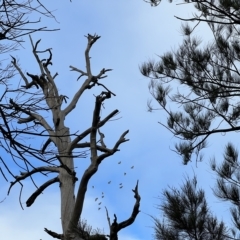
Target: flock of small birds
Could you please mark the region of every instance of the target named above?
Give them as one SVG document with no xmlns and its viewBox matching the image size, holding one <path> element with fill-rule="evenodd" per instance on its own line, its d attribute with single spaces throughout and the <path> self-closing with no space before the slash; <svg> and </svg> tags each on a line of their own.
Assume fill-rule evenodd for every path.
<svg viewBox="0 0 240 240">
<path fill-rule="evenodd" d="M 97 197 L 95 198 L 95 202 L 99 200 L 98 199 L 100 200 L 102 198 L 104 198 L 104 194 L 103 191 L 100 199 Z M 122 183 L 120 183 L 119 186 L 120 189 L 124 188 L 123 187 Z M 100 206 L 102 202 L 98 202 L 98 206 Z M 111 184 L 111 180 L 107 182 L 109 183 L 107 184 Z M 98 210 L 102 209 L 100 208 L 102 207 L 98 207 Z M 121 164 L 121 161 L 119 161 L 118 164 Z M 132 169 L 135 167 L 133 166 L 130 168 Z M 126 172 L 124 172 L 124 177 L 126 174 Z M 94 186 L 91 187 L 94 188 Z"/>
<path fill-rule="evenodd" d="M 104 193 L 102 191 L 102 195 L 101 198 L 104 198 Z M 99 199 L 97 198 L 99 197 L 95 198 L 95 202 Z M 102 202 L 99 202 L 98 205 L 100 206 Z M 102 207 L 98 207 L 98 210 L 102 209 L 100 208 Z"/>
</svg>

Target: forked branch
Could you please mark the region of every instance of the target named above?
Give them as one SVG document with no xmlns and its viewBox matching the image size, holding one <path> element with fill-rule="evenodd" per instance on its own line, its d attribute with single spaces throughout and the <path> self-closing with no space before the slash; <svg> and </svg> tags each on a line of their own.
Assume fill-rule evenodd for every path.
<svg viewBox="0 0 240 240">
<path fill-rule="evenodd" d="M 135 220 L 140 210 L 139 211 L 140 203 L 141 198 L 138 192 L 138 180 L 135 189 L 131 190 L 134 192 L 134 197 L 136 200 L 131 216 L 126 220 L 119 223 L 117 223 L 117 217 L 115 213 L 114 216 L 114 220 L 112 224 L 110 223 L 110 219 L 107 208 L 105 206 L 107 218 L 109 224 L 110 230 L 110 236 L 109 234 L 110 240 L 118 240 L 118 232 L 122 229 L 132 224 Z"/>
<path fill-rule="evenodd" d="M 83 93 L 86 89 L 90 89 L 97 84 L 98 80 L 102 78 L 106 77 L 106 75 L 104 75 L 107 71 L 111 71 L 111 69 L 107 69 L 103 68 L 98 75 L 92 75 L 91 69 L 90 58 L 89 53 L 92 46 L 92 45 L 101 37 L 97 35 L 93 35 L 87 34 L 89 35 L 84 37 L 87 37 L 88 41 L 87 47 L 85 51 L 86 71 L 84 71 L 70 65 L 71 71 L 76 71 L 80 73 L 81 74 L 78 78 L 78 79 L 83 76 L 86 76 L 87 78 L 83 83 L 80 88 L 75 94 L 72 100 L 69 104 L 63 111 L 65 116 L 73 110 L 76 106 L 79 99 Z"/>
</svg>

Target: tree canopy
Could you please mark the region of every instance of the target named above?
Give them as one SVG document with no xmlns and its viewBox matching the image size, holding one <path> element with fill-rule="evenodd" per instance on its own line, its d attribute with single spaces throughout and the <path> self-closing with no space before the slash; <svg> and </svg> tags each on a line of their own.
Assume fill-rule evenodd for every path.
<svg viewBox="0 0 240 240">
<path fill-rule="evenodd" d="M 197 160 L 200 161 L 204 158 L 201 150 L 209 146 L 207 141 L 212 135 L 221 134 L 225 134 L 229 132 L 238 132 L 240 129 L 240 103 L 239 99 L 240 81 L 239 63 L 240 51 L 239 33 L 240 15 L 240 6 L 238 1 L 224 0 L 222 1 L 184 1 L 186 4 L 193 3 L 197 11 L 192 18 L 185 19 L 178 17 L 177 18 L 186 22 L 182 27 L 182 31 L 184 38 L 177 50 L 169 51 L 159 56 L 159 60 L 151 60 L 142 64 L 140 69 L 142 74 L 151 79 L 149 86 L 150 91 L 153 97 L 167 114 L 167 119 L 166 123 L 160 123 L 172 133 L 179 140 L 175 146 L 175 151 L 182 156 L 183 164 L 188 164 L 192 159 L 194 153 Z M 226 144 L 222 164 L 214 158 L 211 159 L 211 166 L 217 176 L 217 181 L 214 193 L 220 200 L 232 202 L 232 206 L 230 210 L 235 227 L 239 230 L 239 182 L 240 184 L 238 150 L 232 142 Z M 185 197 L 173 188 L 171 193 L 167 191 L 163 193 L 169 205 L 164 202 L 160 207 L 171 221 L 173 216 L 176 220 L 178 216 L 171 215 L 166 209 L 174 210 L 174 200 L 178 199 L 177 203 Z M 194 29 L 200 24 L 205 23 L 211 31 L 212 36 L 212 40 L 205 44 L 203 36 L 196 36 Z M 172 239 L 178 239 L 179 233 L 173 231 L 177 225 L 169 224 L 173 228 L 169 230 L 164 224 L 157 221 L 160 237 L 170 232 Z M 149 111 L 155 110 L 149 101 Z M 185 188 L 181 188 L 182 193 L 186 193 Z M 236 236 L 236 232 L 233 231 L 233 240 Z M 226 233 L 221 233 L 222 237 L 226 236 Z M 160 1 L 152 1 L 156 4 Z M 179 212 L 175 209 L 174 213 Z M 211 236 L 210 239 L 216 239 Z"/>
<path fill-rule="evenodd" d="M 197 1 L 198 9 L 207 23 L 213 35 L 213 40 L 209 43 L 203 45 L 200 37 L 194 35 L 194 27 L 189 24 L 183 25 L 182 31 L 185 36 L 183 42 L 176 51 L 170 51 L 161 55 L 158 61 L 149 61 L 142 64 L 141 69 L 142 74 L 152 79 L 151 83 L 149 86 L 152 95 L 168 115 L 167 124 L 162 124 L 168 129 L 181 141 L 176 144 L 176 151 L 183 156 L 183 164 L 187 164 L 191 159 L 194 152 L 199 160 L 203 159 L 199 151 L 207 146 L 207 140 L 212 134 L 219 133 L 225 133 L 239 130 L 240 108 L 240 103 L 238 99 L 240 86 L 240 78 L 238 65 L 240 54 L 240 48 L 238 36 L 239 32 L 239 27 L 236 19 L 240 16 L 240 12 L 235 9 L 235 0 L 233 6 L 229 10 L 234 11 L 233 19 L 230 25 L 231 15 L 225 11 L 223 13 L 222 22 L 215 21 L 213 17 L 209 17 L 211 8 L 203 8 L 208 1 Z M 180 107 L 180 111 L 167 107 L 170 100 L 176 107 Z M 220 1 L 222 5 L 228 1 Z M 193 19 L 197 21 L 204 21 L 197 19 Z M 208 14 L 203 14 L 205 10 Z"/>
</svg>

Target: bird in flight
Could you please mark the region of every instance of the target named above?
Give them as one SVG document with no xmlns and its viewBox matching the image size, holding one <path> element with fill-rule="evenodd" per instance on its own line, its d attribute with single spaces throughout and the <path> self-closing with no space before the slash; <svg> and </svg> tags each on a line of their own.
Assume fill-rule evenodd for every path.
<svg viewBox="0 0 240 240">
<path fill-rule="evenodd" d="M 124 187 L 122 186 L 121 184 L 120 188 Z"/>
<path fill-rule="evenodd" d="M 101 205 L 101 201 L 100 203 L 97 204 L 100 205 Z"/>
<path fill-rule="evenodd" d="M 110 181 L 107 183 L 110 184 L 112 182 Z"/>
<path fill-rule="evenodd" d="M 126 175 L 126 172 L 123 174 Z"/>
<path fill-rule="evenodd" d="M 121 161 L 119 161 L 118 164 L 121 164 Z"/>
<path fill-rule="evenodd" d="M 95 198 L 95 201 L 99 200 L 97 199 L 99 198 Z"/>
<path fill-rule="evenodd" d="M 133 166 L 130 168 L 133 169 L 135 167 Z"/>
<path fill-rule="evenodd" d="M 99 206 L 98 210 L 102 209 L 100 208 Z"/>
</svg>

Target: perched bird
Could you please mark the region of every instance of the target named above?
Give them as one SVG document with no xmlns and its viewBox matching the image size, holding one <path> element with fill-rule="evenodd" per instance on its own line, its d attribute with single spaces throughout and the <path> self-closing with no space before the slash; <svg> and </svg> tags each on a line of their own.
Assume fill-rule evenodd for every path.
<svg viewBox="0 0 240 240">
<path fill-rule="evenodd" d="M 133 166 L 130 168 L 133 169 L 135 167 Z"/>
<path fill-rule="evenodd" d="M 118 164 L 121 164 L 121 161 L 119 161 Z"/>
<path fill-rule="evenodd" d="M 99 200 L 97 199 L 99 198 L 95 198 L 95 201 Z"/>
<path fill-rule="evenodd" d="M 107 183 L 110 184 L 112 182 L 110 181 Z"/>
</svg>

